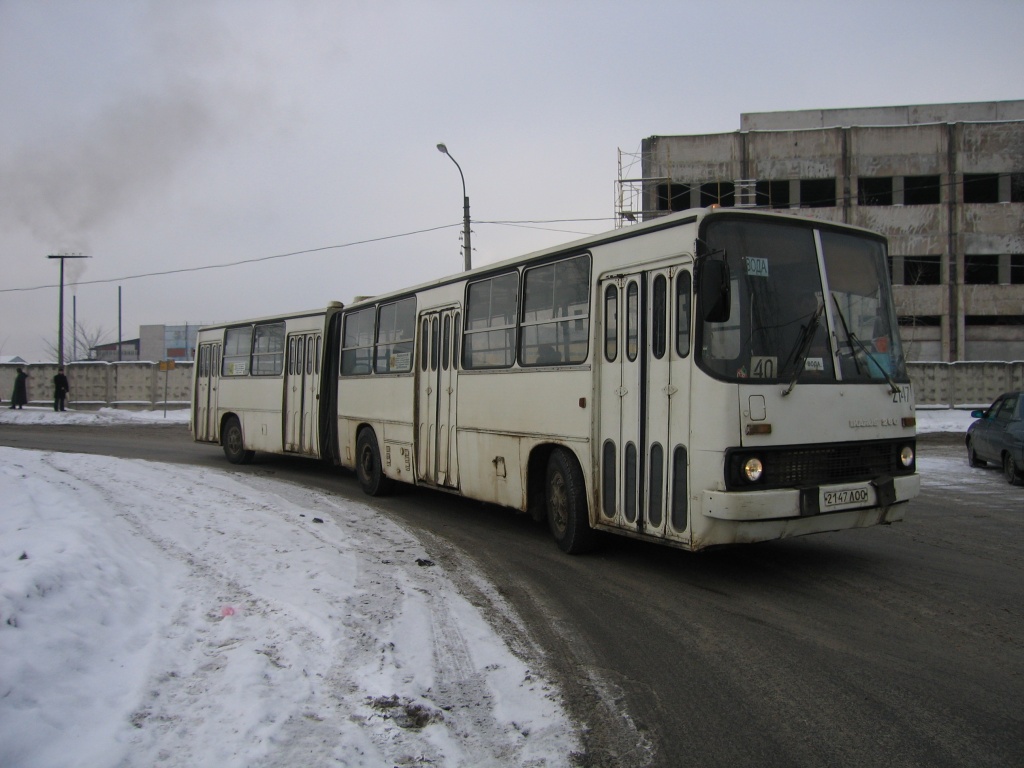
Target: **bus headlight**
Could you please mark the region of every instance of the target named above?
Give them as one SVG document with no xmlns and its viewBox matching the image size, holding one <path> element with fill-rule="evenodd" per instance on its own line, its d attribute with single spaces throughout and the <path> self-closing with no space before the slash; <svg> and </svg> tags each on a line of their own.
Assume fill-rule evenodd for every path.
<svg viewBox="0 0 1024 768">
<path fill-rule="evenodd" d="M 763 471 L 763 466 L 761 460 L 756 457 L 751 457 L 744 462 L 743 467 L 743 472 L 746 479 L 752 483 L 756 482 L 762 477 Z"/>
<path fill-rule="evenodd" d="M 911 446 L 907 445 L 902 447 L 900 453 L 900 459 L 903 466 L 908 469 L 913 467 L 915 459 L 914 450 Z"/>
</svg>

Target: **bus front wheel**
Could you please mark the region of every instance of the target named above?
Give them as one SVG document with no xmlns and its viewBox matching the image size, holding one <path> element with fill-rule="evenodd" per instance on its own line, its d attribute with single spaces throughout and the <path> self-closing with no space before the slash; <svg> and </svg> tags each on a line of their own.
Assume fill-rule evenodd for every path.
<svg viewBox="0 0 1024 768">
<path fill-rule="evenodd" d="M 243 435 L 240 423 L 236 417 L 231 417 L 225 422 L 222 432 L 222 443 L 224 452 L 228 461 L 234 464 L 249 464 L 254 457 L 255 451 L 244 449 Z"/>
<path fill-rule="evenodd" d="M 368 428 L 361 431 L 357 440 L 357 451 L 356 472 L 359 484 L 364 492 L 372 496 L 384 496 L 391 490 L 391 480 L 384 474 L 378 445 L 373 430 Z"/>
<path fill-rule="evenodd" d="M 590 528 L 585 485 L 581 470 L 573 455 L 562 449 L 555 449 L 548 460 L 546 479 L 546 503 L 549 528 L 560 549 L 569 554 L 577 554 L 585 552 L 592 548 L 594 541 L 594 531 Z"/>
</svg>

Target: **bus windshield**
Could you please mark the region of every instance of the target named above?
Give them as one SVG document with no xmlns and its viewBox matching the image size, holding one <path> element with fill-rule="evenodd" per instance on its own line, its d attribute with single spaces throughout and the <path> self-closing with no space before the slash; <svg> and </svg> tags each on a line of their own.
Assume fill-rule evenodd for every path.
<svg viewBox="0 0 1024 768">
<path fill-rule="evenodd" d="M 699 364 L 712 375 L 727 380 L 757 379 L 767 382 L 808 383 L 908 381 L 891 297 L 884 240 L 874 237 L 799 224 L 723 219 L 708 221 L 704 238 L 708 254 L 725 254 L 731 279 L 729 318 L 723 322 L 703 322 L 700 327 Z"/>
</svg>

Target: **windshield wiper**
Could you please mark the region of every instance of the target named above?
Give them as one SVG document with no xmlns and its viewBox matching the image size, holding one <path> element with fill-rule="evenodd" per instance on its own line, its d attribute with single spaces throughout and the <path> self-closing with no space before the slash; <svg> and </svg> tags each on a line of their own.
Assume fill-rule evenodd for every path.
<svg viewBox="0 0 1024 768">
<path fill-rule="evenodd" d="M 798 340 L 798 344 L 786 359 L 788 360 L 795 355 L 795 370 L 787 388 L 782 393 L 783 397 L 789 395 L 795 387 L 811 345 L 819 325 L 821 316 L 824 310 L 824 302 L 818 306 L 804 330 L 802 335 Z"/>
<path fill-rule="evenodd" d="M 854 360 L 859 374 L 861 370 L 857 352 L 859 351 L 868 362 L 874 364 L 889 386 L 891 394 L 897 394 L 901 392 L 900 388 L 894 381 L 886 370 L 870 352 L 861 340 L 849 328 L 838 301 L 832 293 L 833 301 L 847 337 L 851 343 Z"/>
</svg>

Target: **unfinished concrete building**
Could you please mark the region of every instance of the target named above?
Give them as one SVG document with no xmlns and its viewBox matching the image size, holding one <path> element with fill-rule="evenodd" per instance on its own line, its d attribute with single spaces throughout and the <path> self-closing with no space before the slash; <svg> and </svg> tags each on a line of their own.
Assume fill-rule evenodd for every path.
<svg viewBox="0 0 1024 768">
<path fill-rule="evenodd" d="M 634 179 L 620 154 L 618 213 L 622 223 L 707 205 L 763 207 L 863 226 L 887 234 L 890 244 L 890 263 L 905 350 L 911 360 L 1024 360 L 1024 101 L 997 102 L 743 114 L 740 131 L 724 134 L 649 137 L 641 144 L 640 177 Z"/>
</svg>

